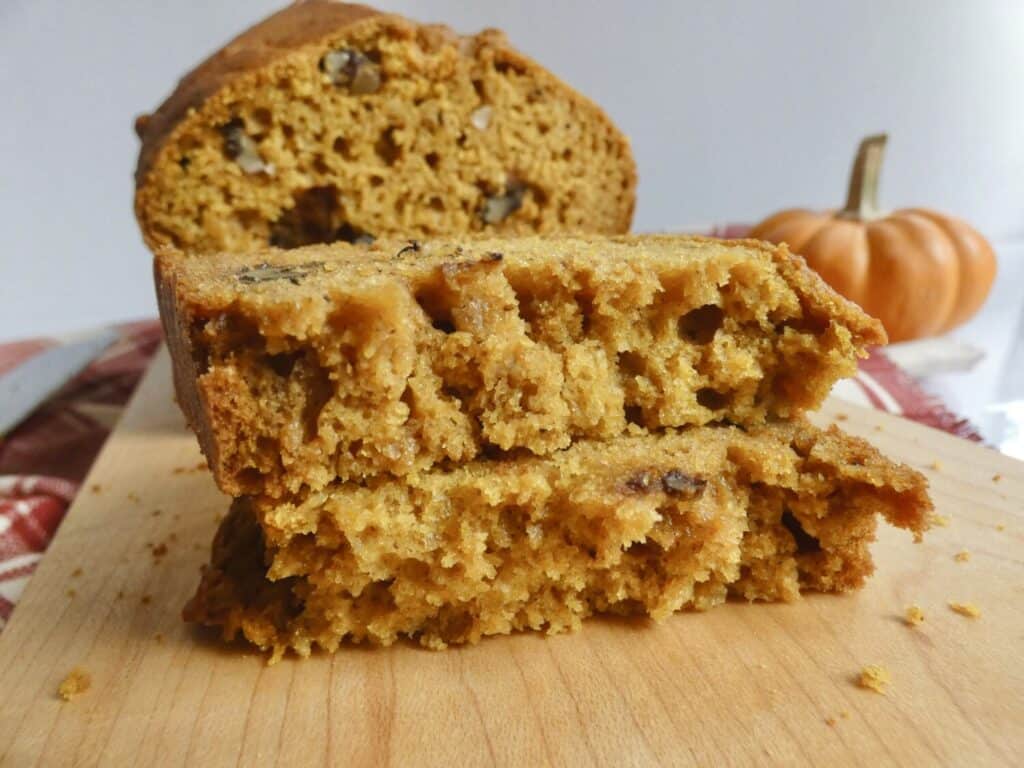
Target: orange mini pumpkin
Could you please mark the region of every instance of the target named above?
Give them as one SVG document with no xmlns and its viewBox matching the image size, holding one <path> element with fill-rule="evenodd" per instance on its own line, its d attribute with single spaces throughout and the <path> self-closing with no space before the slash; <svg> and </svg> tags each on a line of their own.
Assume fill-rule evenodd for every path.
<svg viewBox="0 0 1024 768">
<path fill-rule="evenodd" d="M 888 213 L 880 212 L 877 202 L 878 185 L 886 135 L 867 137 L 860 145 L 852 170 L 846 206 L 840 211 L 817 212 L 801 209 L 784 210 L 772 216 L 753 228 L 749 236 L 777 243 L 786 242 L 792 251 L 799 254 L 835 289 L 881 320 L 892 342 L 943 334 L 968 319 L 983 305 L 996 274 L 996 261 L 991 246 L 978 232 L 962 220 L 918 207 Z"/>
</svg>

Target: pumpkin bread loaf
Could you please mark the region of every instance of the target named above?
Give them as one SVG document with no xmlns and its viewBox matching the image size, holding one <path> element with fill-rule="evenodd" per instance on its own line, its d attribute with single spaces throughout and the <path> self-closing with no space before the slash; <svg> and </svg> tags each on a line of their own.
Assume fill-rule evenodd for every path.
<svg viewBox="0 0 1024 768">
<path fill-rule="evenodd" d="M 611 439 L 632 427 L 648 430 L 725 421 L 750 425 L 816 407 L 838 378 L 852 374 L 866 346 L 885 342 L 880 325 L 833 291 L 785 249 L 753 241 L 728 242 L 687 237 L 651 236 L 611 238 L 517 238 L 484 240 L 378 241 L 371 245 L 339 244 L 206 257 L 165 250 L 155 260 L 159 302 L 174 365 L 177 394 L 222 489 L 233 495 L 260 493 L 276 497 L 386 473 L 402 477 L 443 462 L 463 462 L 506 451 L 542 455 L 568 447 L 576 439 Z"/>
<path fill-rule="evenodd" d="M 888 461 L 867 443 L 836 430 L 822 431 L 799 419 L 746 430 L 731 426 L 712 426 L 598 442 L 583 441 L 550 456 L 476 461 L 454 468 L 439 468 L 402 480 L 381 477 L 366 484 L 340 483 L 288 503 L 258 498 L 238 499 L 221 525 L 198 591 L 185 610 L 186 620 L 220 627 L 227 640 L 238 634 L 277 657 L 289 648 L 307 656 L 316 646 L 333 652 L 343 639 L 388 644 L 406 635 L 433 649 L 523 629 L 556 632 L 574 628 L 591 613 L 647 614 L 659 620 L 683 608 L 705 609 L 723 602 L 730 593 L 751 600 L 794 600 L 803 589 L 837 592 L 858 588 L 873 569 L 869 549 L 878 516 L 919 536 L 929 525 L 931 505 L 920 473 Z"/>
<path fill-rule="evenodd" d="M 154 114 L 139 118 L 135 127 L 143 143 L 136 172 L 136 215 L 148 246 L 173 245 L 186 250 L 245 251 L 269 244 L 286 248 L 332 241 L 362 242 L 381 236 L 426 236 L 469 233 L 517 234 L 559 231 L 618 233 L 628 232 L 634 207 L 636 171 L 628 141 L 597 106 L 509 46 L 502 33 L 490 29 L 472 37 L 459 37 L 443 26 L 419 24 L 357 5 L 317 0 L 295 4 L 254 26 L 192 71 Z"/>
</svg>

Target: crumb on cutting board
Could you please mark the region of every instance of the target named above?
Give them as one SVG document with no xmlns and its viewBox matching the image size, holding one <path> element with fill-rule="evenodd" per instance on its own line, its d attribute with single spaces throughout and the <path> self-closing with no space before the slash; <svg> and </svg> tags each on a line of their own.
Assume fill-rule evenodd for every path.
<svg viewBox="0 0 1024 768">
<path fill-rule="evenodd" d="M 70 598 L 74 598 L 77 594 L 76 590 L 72 588 L 70 588 L 66 590 L 66 595 Z"/>
<path fill-rule="evenodd" d="M 905 623 L 910 626 L 917 626 L 924 622 L 925 618 L 924 612 L 917 604 L 908 606 L 905 612 Z"/>
<path fill-rule="evenodd" d="M 145 594 L 140 598 L 140 602 L 144 605 L 148 605 L 150 604 L 152 599 L 150 595 L 149 594 Z"/>
<path fill-rule="evenodd" d="M 82 575 L 83 571 L 82 567 L 77 567 L 71 572 L 70 576 L 74 578 L 74 577 L 78 577 Z"/>
<path fill-rule="evenodd" d="M 90 491 L 94 494 L 99 494 L 102 490 L 101 484 L 97 483 L 93 483 L 90 487 Z"/>
<path fill-rule="evenodd" d="M 154 509 L 151 513 L 152 517 L 157 517 L 161 515 L 163 510 L 159 509 Z"/>
<path fill-rule="evenodd" d="M 940 461 L 934 460 L 928 465 L 933 471 L 938 471 L 942 469 L 942 465 Z"/>
<path fill-rule="evenodd" d="M 862 668 L 857 682 L 859 686 L 884 695 L 887 687 L 891 681 L 891 677 L 889 671 L 884 667 L 880 665 L 867 665 Z"/>
<path fill-rule="evenodd" d="M 934 515 L 932 519 L 933 524 L 938 527 L 948 527 L 951 521 L 951 517 L 943 515 Z"/>
<path fill-rule="evenodd" d="M 996 528 L 997 531 L 1001 532 L 1005 531 L 1006 526 L 1004 525 L 1006 524 L 996 524 L 995 528 Z"/>
<path fill-rule="evenodd" d="M 967 562 L 971 559 L 971 554 L 967 549 L 957 552 L 954 556 L 954 560 L 958 562 Z"/>
<path fill-rule="evenodd" d="M 838 723 L 837 719 L 833 716 L 829 716 L 825 718 L 825 722 L 828 726 L 833 727 Z"/>
<path fill-rule="evenodd" d="M 972 603 L 963 603 L 951 601 L 949 603 L 950 609 L 959 614 L 968 618 L 976 619 L 981 617 L 981 611 L 977 606 Z"/>
<path fill-rule="evenodd" d="M 61 699 L 68 702 L 89 690 L 91 686 L 91 678 L 89 674 L 80 668 L 76 667 L 66 676 L 60 684 L 58 690 L 58 694 Z"/>
<path fill-rule="evenodd" d="M 845 413 L 840 413 L 842 412 L 835 414 L 835 420 L 838 421 L 845 421 L 849 418 L 847 414 Z"/>
</svg>

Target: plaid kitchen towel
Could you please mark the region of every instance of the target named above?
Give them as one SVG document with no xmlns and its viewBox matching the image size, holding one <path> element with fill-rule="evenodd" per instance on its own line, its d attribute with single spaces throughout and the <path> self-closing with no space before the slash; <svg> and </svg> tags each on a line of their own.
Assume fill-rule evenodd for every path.
<svg viewBox="0 0 1024 768">
<path fill-rule="evenodd" d="M 6 622 L 37 563 L 57 529 L 95 457 L 131 395 L 161 340 L 159 321 L 149 320 L 119 326 L 120 339 L 5 438 L 0 439 L 0 629 Z M 925 394 L 918 385 L 880 352 L 876 352 L 863 362 L 858 377 L 839 383 L 834 394 L 849 401 L 883 410 L 974 440 L 981 440 L 972 426 L 948 411 L 940 401 Z M 57 342 L 37 340 L 0 345 L 0 374 Z"/>
<path fill-rule="evenodd" d="M 153 319 L 118 326 L 120 338 L 9 435 L 0 437 L 0 629 L 4 625 L 36 565 L 56 531 L 94 459 L 117 420 L 161 340 L 160 324 Z M 43 339 L 0 345 L 0 374 L 59 342 Z"/>
</svg>

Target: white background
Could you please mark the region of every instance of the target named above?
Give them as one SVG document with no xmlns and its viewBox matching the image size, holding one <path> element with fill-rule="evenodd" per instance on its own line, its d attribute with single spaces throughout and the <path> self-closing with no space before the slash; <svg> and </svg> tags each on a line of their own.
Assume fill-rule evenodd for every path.
<svg viewBox="0 0 1024 768">
<path fill-rule="evenodd" d="M 887 129 L 891 137 L 882 188 L 886 203 L 925 205 L 955 212 L 974 222 L 1000 245 L 1024 233 L 1024 2 L 983 0 L 704 2 L 518 0 L 498 2 L 437 0 L 380 4 L 424 21 L 444 21 L 464 32 L 491 25 L 505 29 L 513 43 L 600 103 L 632 138 L 641 179 L 635 229 L 669 229 L 722 221 L 751 221 L 787 205 L 833 206 L 841 201 L 854 145 L 866 133 Z M 0 0 L 0 340 L 83 329 L 109 321 L 154 315 L 149 257 L 138 236 L 131 208 L 137 142 L 131 127 L 136 114 L 155 108 L 186 70 L 245 26 L 281 5 L 267 0 L 114 1 Z M 1006 245 L 1002 257 L 1021 259 L 1021 250 Z"/>
</svg>

